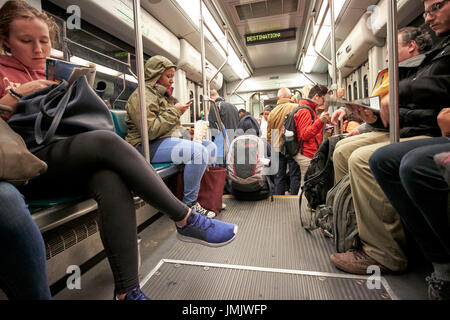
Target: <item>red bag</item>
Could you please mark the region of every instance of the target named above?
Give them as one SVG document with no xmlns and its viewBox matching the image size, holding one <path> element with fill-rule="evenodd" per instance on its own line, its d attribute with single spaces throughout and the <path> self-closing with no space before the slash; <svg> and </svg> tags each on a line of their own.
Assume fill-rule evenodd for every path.
<svg viewBox="0 0 450 320">
<path fill-rule="evenodd" d="M 208 167 L 204 173 L 200 184 L 200 188 L 197 200 L 202 207 L 206 209 L 215 212 L 217 215 L 222 208 L 222 198 L 225 184 L 226 174 L 226 169 L 218 167 Z M 184 186 L 183 172 L 179 172 L 177 178 L 176 191 L 176 195 L 180 200 L 183 198 Z"/>
</svg>

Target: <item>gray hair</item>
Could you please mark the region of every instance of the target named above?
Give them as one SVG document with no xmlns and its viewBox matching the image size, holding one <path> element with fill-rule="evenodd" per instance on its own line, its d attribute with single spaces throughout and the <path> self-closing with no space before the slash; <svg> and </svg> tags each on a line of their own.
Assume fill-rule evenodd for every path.
<svg viewBox="0 0 450 320">
<path fill-rule="evenodd" d="M 277 94 L 278 99 L 279 98 L 289 98 L 293 95 L 292 94 L 289 88 L 280 88 Z"/>
<path fill-rule="evenodd" d="M 398 33 L 402 35 L 403 45 L 407 45 L 410 41 L 415 41 L 418 47 L 419 53 L 423 53 L 430 50 L 432 46 L 432 39 L 430 35 L 427 31 L 420 28 L 414 27 L 406 27 L 399 30 Z"/>
</svg>

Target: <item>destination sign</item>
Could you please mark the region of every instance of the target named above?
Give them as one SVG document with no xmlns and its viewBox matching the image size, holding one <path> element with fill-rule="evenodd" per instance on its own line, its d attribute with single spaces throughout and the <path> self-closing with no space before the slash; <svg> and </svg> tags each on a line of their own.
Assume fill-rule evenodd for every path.
<svg viewBox="0 0 450 320">
<path fill-rule="evenodd" d="M 245 34 L 246 45 L 248 46 L 253 45 L 270 43 L 284 41 L 294 40 L 296 37 L 296 28 L 290 28 L 292 29 L 287 29 L 271 31 L 257 33 L 249 34 Z"/>
</svg>

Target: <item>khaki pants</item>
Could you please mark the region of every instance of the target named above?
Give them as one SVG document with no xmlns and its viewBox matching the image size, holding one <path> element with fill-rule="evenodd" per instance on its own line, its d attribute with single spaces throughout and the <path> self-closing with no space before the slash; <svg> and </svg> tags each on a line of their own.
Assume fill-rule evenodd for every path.
<svg viewBox="0 0 450 320">
<path fill-rule="evenodd" d="M 303 186 L 304 182 L 304 178 L 307 170 L 310 164 L 311 160 L 311 159 L 299 153 L 293 158 L 296 161 L 299 166 L 300 170 L 301 179 L 300 180 L 300 187 Z M 299 195 L 301 192 L 301 187 L 299 190 Z"/>
<path fill-rule="evenodd" d="M 333 155 L 336 184 L 346 173 L 350 175 L 351 190 L 354 203 L 359 234 L 365 252 L 379 263 L 394 271 L 399 271 L 405 269 L 407 265 L 407 260 L 403 250 L 405 243 L 405 237 L 400 217 L 396 212 L 377 183 L 369 167 L 369 160 L 371 156 L 377 149 L 389 144 L 389 132 L 371 132 L 339 140 Z M 410 137 L 400 140 L 403 141 L 426 138 L 426 136 Z"/>
</svg>

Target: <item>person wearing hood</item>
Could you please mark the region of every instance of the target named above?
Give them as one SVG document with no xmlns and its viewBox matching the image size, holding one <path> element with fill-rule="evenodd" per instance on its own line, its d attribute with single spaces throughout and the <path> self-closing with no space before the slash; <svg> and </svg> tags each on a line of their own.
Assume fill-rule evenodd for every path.
<svg viewBox="0 0 450 320">
<path fill-rule="evenodd" d="M 138 151 L 112 131 L 97 130 L 79 134 L 47 145 L 35 152 L 36 156 L 48 164 L 48 172 L 19 188 L 26 199 L 44 199 L 86 193 L 98 202 L 99 232 L 113 274 L 115 286 L 114 299 L 125 300 L 149 300 L 139 287 L 136 211 L 132 192 L 160 211 L 165 213 L 175 222 L 178 236 L 181 240 L 212 246 L 225 245 L 235 238 L 237 226 L 219 221 L 212 221 L 188 207 L 174 196 L 159 176 L 148 164 Z M 22 1 L 15 0 L 6 2 L 0 9 L 0 50 L 5 53 L 0 56 L 1 61 L 8 62 L 7 67 L 1 67 L 0 102 L 15 110 L 19 98 L 54 83 L 45 79 L 45 60 L 50 54 L 53 37 L 57 32 L 56 24 L 49 17 Z M 0 182 L 0 253 L 4 258 L 0 263 L 0 285 L 11 299 L 51 299 L 45 268 L 45 247 L 39 230 L 32 220 L 22 196 L 13 186 L 6 182 Z"/>
<path fill-rule="evenodd" d="M 184 163 L 184 192 L 182 202 L 202 214 L 210 218 L 214 218 L 216 213 L 203 208 L 197 201 L 201 180 L 208 164 L 215 164 L 217 156 L 217 148 L 214 143 L 204 140 L 202 144 L 189 140 L 187 131 L 181 126 L 180 117 L 189 107 L 189 103 L 183 104 L 173 102 L 170 92 L 175 74 L 176 67 L 168 58 L 161 56 L 153 56 L 145 63 L 145 103 L 147 110 L 147 121 L 150 144 L 150 162 L 156 163 L 172 162 L 178 164 Z M 125 140 L 142 152 L 141 127 L 137 88 L 129 98 L 126 107 L 127 112 L 126 121 L 128 128 L 128 133 Z"/>
</svg>

